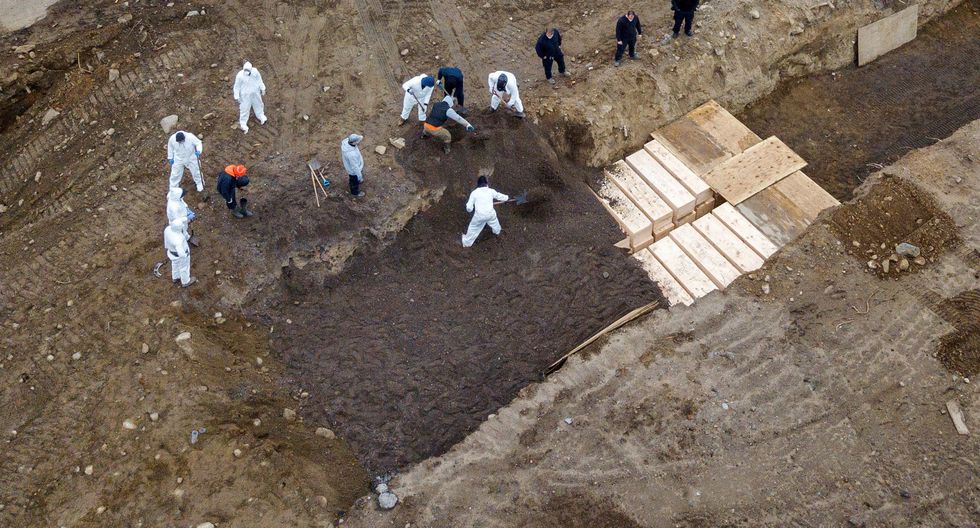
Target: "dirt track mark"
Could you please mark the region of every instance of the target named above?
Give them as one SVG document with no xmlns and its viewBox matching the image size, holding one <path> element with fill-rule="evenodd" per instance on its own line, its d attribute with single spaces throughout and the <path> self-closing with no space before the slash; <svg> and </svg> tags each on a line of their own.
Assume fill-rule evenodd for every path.
<svg viewBox="0 0 980 528">
<path fill-rule="evenodd" d="M 365 39 L 372 50 L 382 75 L 391 89 L 398 89 L 400 84 L 397 79 L 400 69 L 396 71 L 394 66 L 400 63 L 398 50 L 387 29 L 383 27 L 383 9 L 377 0 L 354 0 L 358 12 L 365 32 Z"/>
<path fill-rule="evenodd" d="M 486 69 L 486 74 L 496 70 L 506 70 L 515 73 L 519 78 L 529 76 L 532 70 L 530 58 L 534 55 L 534 47 L 538 31 L 550 17 L 549 12 L 538 12 L 530 16 L 506 22 L 500 29 L 491 32 L 481 41 L 482 59 Z M 510 62 L 501 64 L 497 58 L 501 56 L 510 58 Z"/>
<path fill-rule="evenodd" d="M 430 0 L 429 4 L 434 18 L 447 45 L 447 52 L 455 64 L 467 71 L 473 71 L 468 50 L 476 49 L 464 22 L 455 3 L 445 0 Z"/>
</svg>

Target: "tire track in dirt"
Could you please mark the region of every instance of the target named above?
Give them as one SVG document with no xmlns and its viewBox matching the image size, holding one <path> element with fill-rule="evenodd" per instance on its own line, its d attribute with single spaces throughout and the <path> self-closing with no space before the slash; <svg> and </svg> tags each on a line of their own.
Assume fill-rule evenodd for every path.
<svg viewBox="0 0 980 528">
<path fill-rule="evenodd" d="M 365 34 L 365 39 L 377 62 L 382 76 L 391 89 L 398 89 L 400 85 L 397 79 L 401 71 L 400 67 L 396 72 L 395 65 L 400 64 L 398 49 L 384 25 L 383 14 L 383 9 L 378 0 L 354 0 Z"/>
<path fill-rule="evenodd" d="M 434 19 L 446 44 L 447 50 L 453 63 L 465 71 L 475 71 L 471 62 L 468 50 L 476 49 L 465 23 L 455 3 L 445 0 L 429 0 L 429 5 Z"/>
</svg>

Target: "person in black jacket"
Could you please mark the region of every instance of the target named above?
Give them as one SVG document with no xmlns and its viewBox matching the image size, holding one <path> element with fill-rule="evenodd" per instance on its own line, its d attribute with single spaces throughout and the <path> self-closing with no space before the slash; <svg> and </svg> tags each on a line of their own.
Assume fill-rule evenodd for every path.
<svg viewBox="0 0 980 528">
<path fill-rule="evenodd" d="M 693 36 L 692 27 L 694 13 L 698 6 L 700 0 L 672 0 L 672 9 L 674 13 L 673 37 L 678 37 L 682 21 L 684 24 L 684 28 L 686 36 Z"/>
<path fill-rule="evenodd" d="M 466 115 L 464 87 L 464 79 L 462 71 L 456 67 L 441 67 L 437 73 L 437 82 L 441 83 L 441 87 L 445 94 L 453 96 L 456 100 L 459 106 L 457 112 L 461 115 Z"/>
<path fill-rule="evenodd" d="M 216 186 L 218 192 L 225 200 L 227 206 L 235 218 L 253 217 L 253 213 L 247 209 L 248 200 L 244 197 L 240 199 L 240 206 L 236 197 L 236 190 L 244 187 L 248 185 L 249 179 L 246 175 L 247 170 L 245 165 L 229 165 L 218 175 Z"/>
<path fill-rule="evenodd" d="M 545 71 L 546 79 L 552 84 L 556 83 L 552 77 L 552 66 L 555 61 L 558 65 L 559 74 L 567 76 L 563 52 L 561 48 L 562 40 L 560 32 L 555 28 L 549 28 L 540 35 L 535 47 L 535 51 L 541 59 Z"/>
<path fill-rule="evenodd" d="M 623 16 L 618 19 L 616 26 L 616 38 L 617 46 L 614 64 L 619 67 L 625 48 L 628 47 L 629 51 L 629 57 L 636 60 L 635 47 L 637 40 L 642 34 L 642 27 L 640 22 L 634 11 L 630 10 Z"/>
</svg>

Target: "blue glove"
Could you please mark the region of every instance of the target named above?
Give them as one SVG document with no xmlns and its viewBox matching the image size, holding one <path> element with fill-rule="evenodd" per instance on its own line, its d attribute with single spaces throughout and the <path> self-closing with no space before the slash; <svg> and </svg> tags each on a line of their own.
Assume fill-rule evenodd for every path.
<svg viewBox="0 0 980 528">
<path fill-rule="evenodd" d="M 470 132 L 474 132 L 475 131 L 475 127 L 473 125 L 469 125 L 466 127 L 466 131 Z"/>
<path fill-rule="evenodd" d="M 195 151 L 195 155 L 198 159 L 201 155 L 201 152 L 197 151 Z"/>
<path fill-rule="evenodd" d="M 171 159 L 166 160 L 168 161 L 169 165 L 171 165 L 171 167 L 174 163 L 174 161 L 175 160 Z"/>
<path fill-rule="evenodd" d="M 187 218 L 189 222 L 194 220 L 196 218 L 196 214 L 191 210 L 188 208 L 187 214 Z"/>
</svg>

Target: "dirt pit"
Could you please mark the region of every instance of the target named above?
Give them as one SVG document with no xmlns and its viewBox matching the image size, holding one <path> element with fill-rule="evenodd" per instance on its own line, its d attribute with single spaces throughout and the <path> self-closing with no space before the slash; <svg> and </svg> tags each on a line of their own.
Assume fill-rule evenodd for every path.
<svg viewBox="0 0 980 528">
<path fill-rule="evenodd" d="M 865 262 L 870 270 L 882 278 L 897 278 L 907 273 L 916 273 L 946 251 L 957 246 L 960 242 L 955 224 L 949 216 L 938 208 L 932 199 L 914 185 L 900 178 L 886 176 L 865 195 L 835 211 L 830 224 L 832 230 L 846 247 L 848 253 Z M 903 258 L 894 254 L 896 245 L 904 242 L 912 244 L 922 251 L 918 258 L 904 258 L 908 266 L 906 270 L 899 269 Z"/>
<path fill-rule="evenodd" d="M 411 221 L 394 242 L 380 251 L 355 254 L 342 276 L 323 279 L 293 268 L 284 272 L 285 303 L 271 308 L 293 322 L 274 332 L 272 346 L 286 359 L 288 382 L 310 393 L 301 410 L 305 420 L 329 425 L 348 441 L 370 472 L 379 473 L 443 453 L 513 397 L 555 359 L 631 309 L 662 298 L 658 290 L 641 269 L 612 246 L 622 236 L 586 186 L 594 171 L 573 166 L 558 158 L 534 125 L 502 113 L 480 116 L 481 131 L 470 136 L 455 127 L 452 153 L 444 155 L 439 142 L 405 131 L 410 141 L 399 160 L 408 172 L 420 175 L 428 188 L 445 188 L 439 201 Z M 529 204 L 497 207 L 504 233 L 495 238 L 487 228 L 473 248 L 462 248 L 460 238 L 470 219 L 463 206 L 480 173 L 490 173 L 491 186 L 511 196 L 528 190 Z"/>
</svg>

